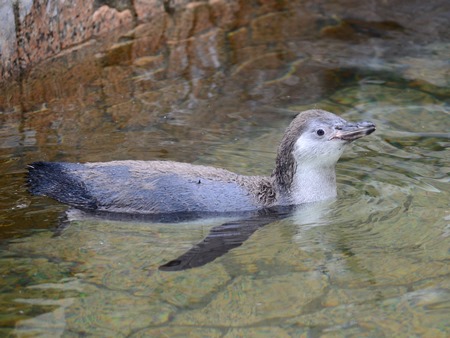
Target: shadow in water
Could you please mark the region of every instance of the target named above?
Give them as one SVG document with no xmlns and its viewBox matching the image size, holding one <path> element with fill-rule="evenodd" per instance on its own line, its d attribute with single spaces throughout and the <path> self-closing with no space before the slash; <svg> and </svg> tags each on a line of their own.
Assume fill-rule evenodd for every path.
<svg viewBox="0 0 450 338">
<path fill-rule="evenodd" d="M 163 271 L 179 271 L 203 266 L 215 260 L 234 248 L 241 246 L 255 231 L 264 226 L 271 223 L 288 217 L 292 215 L 294 210 L 299 209 L 294 206 L 278 206 L 264 209 L 245 212 L 215 213 L 186 212 L 180 213 L 158 214 L 151 215 L 147 214 L 133 214 L 83 211 L 78 209 L 70 209 L 66 212 L 65 216 L 61 218 L 60 223 L 54 234 L 55 237 L 60 236 L 73 220 L 88 219 L 99 219 L 123 222 L 141 222 L 176 223 L 218 217 L 226 217 L 239 218 L 214 227 L 210 231 L 208 235 L 204 239 L 182 255 L 160 266 L 159 269 Z"/>
<path fill-rule="evenodd" d="M 293 206 L 288 206 L 284 207 L 277 207 L 264 209 L 260 211 L 254 216 L 242 219 L 227 222 L 219 226 L 213 227 L 207 237 L 188 251 L 177 258 L 159 267 L 163 271 L 179 271 L 202 266 L 220 257 L 232 249 L 241 246 L 255 231 L 264 226 L 275 221 L 285 218 L 291 215 L 294 208 Z"/>
</svg>

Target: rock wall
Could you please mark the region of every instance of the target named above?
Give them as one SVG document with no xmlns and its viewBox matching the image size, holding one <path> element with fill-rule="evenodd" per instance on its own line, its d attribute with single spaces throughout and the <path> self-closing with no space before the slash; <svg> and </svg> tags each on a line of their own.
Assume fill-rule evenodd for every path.
<svg viewBox="0 0 450 338">
<path fill-rule="evenodd" d="M 146 22 L 163 29 L 166 41 L 182 40 L 214 27 L 228 31 L 243 28 L 233 33 L 229 42 L 232 46 L 241 42 L 251 30 L 252 40 L 255 44 L 284 40 L 287 36 L 294 38 L 301 35 L 313 25 L 322 24 L 318 20 L 349 18 L 357 18 L 368 21 L 379 21 L 394 20 L 408 24 L 415 30 L 428 31 L 436 34 L 435 28 L 442 24 L 449 7 L 443 0 L 441 6 L 435 2 L 434 7 L 419 5 L 417 1 L 396 0 L 392 1 L 373 0 L 362 3 L 352 0 L 331 1 L 243 0 L 205 0 L 201 1 L 185 0 L 78 0 L 71 1 L 52 0 L 11 0 L 0 3 L 0 29 L 1 67 L 0 80 L 16 76 L 27 67 L 95 38 L 104 38 L 111 32 L 118 29 L 126 31 Z M 429 16 L 425 25 L 420 25 L 421 21 L 414 14 L 420 17 Z M 299 10 L 307 14 L 297 17 Z M 164 41 L 153 41 L 160 46 Z M 419 12 L 423 6 L 426 12 Z"/>
<path fill-rule="evenodd" d="M 448 23 L 449 6 L 447 1 L 439 0 L 430 5 L 419 1 L 395 0 L 390 1 L 376 0 L 362 2 L 351 0 L 332 1 L 320 0 L 212 0 L 197 1 L 180 0 L 13 0 L 0 3 L 1 92 L 0 103 L 1 108 L 22 105 L 21 109 L 32 109 L 33 105 L 63 96 L 80 95 L 84 86 L 98 86 L 100 81 L 105 94 L 112 85 L 115 91 L 130 84 L 119 77 L 141 76 L 142 90 L 155 90 L 165 86 L 165 81 L 183 76 L 192 83 L 194 96 L 202 97 L 225 76 L 240 74 L 239 81 L 248 82 L 248 73 L 262 65 L 264 69 L 279 69 L 284 66 L 292 68 L 292 62 L 298 60 L 295 70 L 305 53 L 310 55 L 314 53 L 307 44 L 299 44 L 300 39 L 329 38 L 358 42 L 387 35 L 403 44 L 402 39 L 419 40 L 448 38 Z M 133 74 L 127 69 L 119 65 L 131 65 Z M 270 70 L 264 74 L 266 81 L 270 80 Z"/>
</svg>

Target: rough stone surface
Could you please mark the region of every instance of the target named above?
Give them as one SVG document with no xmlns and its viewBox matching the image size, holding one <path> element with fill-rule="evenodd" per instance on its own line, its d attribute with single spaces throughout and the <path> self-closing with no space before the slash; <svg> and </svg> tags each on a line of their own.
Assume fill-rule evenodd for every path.
<svg viewBox="0 0 450 338">
<path fill-rule="evenodd" d="M 15 18 L 14 9 L 9 2 L 0 2 L 0 42 L 1 64 L 0 80 L 8 75 L 7 72 L 17 68 L 17 63 L 19 59 L 18 55 L 15 25 Z"/>
<path fill-rule="evenodd" d="M 236 277 L 225 289 L 221 290 L 209 304 L 202 308 L 184 312 L 175 319 L 174 323 L 178 325 L 212 325 L 238 327 L 267 321 L 278 316 L 295 316 L 303 311 L 297 304 L 307 304 L 322 294 L 326 285 L 325 278 L 318 273 L 302 272 L 264 279 L 257 279 L 253 276 Z M 295 285 L 308 285 L 307 288 L 300 289 Z M 275 302 L 270 299 L 270 295 L 277 298 Z M 287 282 L 290 280 L 296 280 L 298 284 Z M 276 296 L 272 291 L 277 289 Z"/>
<path fill-rule="evenodd" d="M 374 0 L 370 5 L 352 0 L 343 0 L 338 3 L 326 1 L 232 0 L 172 0 L 62 1 L 53 0 L 31 1 L 11 1 L 0 4 L 0 91 L 0 108 L 9 109 L 19 106 L 23 109 L 34 108 L 54 97 L 79 95 L 82 87 L 102 86 L 107 84 L 111 71 L 108 67 L 136 66 L 130 70 L 117 72 L 126 78 L 116 79 L 138 95 L 142 92 L 155 90 L 174 85 L 166 82 L 182 78 L 191 84 L 191 92 L 202 97 L 222 86 L 222 79 L 229 76 L 242 82 L 251 95 L 262 88 L 247 80 L 252 76 L 263 80 L 264 92 L 260 99 L 270 101 L 273 97 L 283 95 L 282 87 L 300 85 L 303 97 L 312 94 L 310 87 L 328 77 L 335 61 L 328 55 L 314 50 L 304 39 L 314 40 L 314 37 L 353 40 L 356 46 L 384 36 L 403 42 L 405 32 L 422 33 L 407 36 L 420 40 L 432 35 L 444 40 L 448 37 L 446 9 L 434 6 L 399 0 L 390 3 Z M 408 63 L 411 73 L 415 69 L 417 62 L 413 60 Z M 266 67 L 262 73 L 253 66 L 262 63 Z M 138 84 L 129 85 L 130 79 L 139 79 Z M 333 56 L 338 57 L 342 52 L 335 49 Z M 422 9 L 419 14 L 409 8 Z M 292 50 L 303 51 L 295 55 Z M 118 98 L 107 97 L 111 102 Z"/>
<path fill-rule="evenodd" d="M 284 11 L 282 12 L 277 12 L 266 14 L 253 20 L 251 24 L 252 32 L 252 38 L 255 43 L 270 43 L 274 41 L 282 41 L 288 39 L 292 39 L 296 37 L 300 37 L 304 31 L 309 29 L 315 22 L 314 16 L 309 13 L 306 15 L 302 15 L 301 11 L 296 12 L 292 11 Z"/>
</svg>

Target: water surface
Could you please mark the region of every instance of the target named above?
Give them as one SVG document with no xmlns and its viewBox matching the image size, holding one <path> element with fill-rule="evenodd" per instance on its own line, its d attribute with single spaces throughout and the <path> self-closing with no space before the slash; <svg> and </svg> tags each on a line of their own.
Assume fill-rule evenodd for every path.
<svg viewBox="0 0 450 338">
<path fill-rule="evenodd" d="M 27 109 L 7 109 L 0 113 L 0 292 L 0 334 L 24 336 L 228 336 L 309 336 L 313 337 L 410 336 L 444 337 L 449 335 L 450 287 L 450 184 L 450 128 L 448 56 L 450 45 L 441 41 L 414 43 L 400 53 L 394 47 L 398 40 L 373 36 L 357 43 L 325 36 L 320 39 L 297 39 L 288 46 L 293 57 L 275 57 L 277 63 L 257 63 L 212 77 L 199 74 L 192 78 L 181 77 L 155 91 L 143 85 L 150 75 L 132 63 L 115 67 L 105 66 L 105 73 L 120 71 L 126 74 L 123 82 L 85 88 L 76 101 L 62 95 Z M 158 271 L 159 266 L 181 255 L 208 235 L 210 229 L 230 219 L 218 218 L 176 223 L 139 222 L 96 219 L 74 221 L 59 229 L 66 207 L 46 198 L 29 196 L 24 185 L 26 165 L 35 160 L 68 161 L 148 160 L 163 159 L 219 166 L 244 174 L 271 174 L 279 139 L 296 111 L 315 107 L 330 110 L 350 120 L 372 120 L 377 126 L 377 132 L 353 144 L 337 165 L 339 199 L 300 208 L 291 215 L 262 227 L 240 246 L 202 267 L 178 272 Z M 85 99 L 101 94 L 109 99 Z"/>
</svg>

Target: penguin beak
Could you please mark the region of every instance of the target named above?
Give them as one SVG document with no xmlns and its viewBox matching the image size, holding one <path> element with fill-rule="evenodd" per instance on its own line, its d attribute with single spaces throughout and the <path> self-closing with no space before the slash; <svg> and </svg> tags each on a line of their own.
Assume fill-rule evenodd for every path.
<svg viewBox="0 0 450 338">
<path fill-rule="evenodd" d="M 376 126 L 372 122 L 364 121 L 363 122 L 353 123 L 347 123 L 341 126 L 335 127 L 336 131 L 335 135 L 330 139 L 338 139 L 348 141 L 352 141 L 372 133 L 376 130 Z"/>
</svg>

